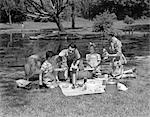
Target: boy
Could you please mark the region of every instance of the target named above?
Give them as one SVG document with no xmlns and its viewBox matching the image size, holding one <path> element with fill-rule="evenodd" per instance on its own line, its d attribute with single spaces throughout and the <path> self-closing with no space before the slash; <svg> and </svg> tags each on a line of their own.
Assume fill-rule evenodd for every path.
<svg viewBox="0 0 150 117">
<path fill-rule="evenodd" d="M 55 54 L 51 51 L 47 51 L 46 54 L 46 60 L 42 65 L 40 70 L 39 79 L 39 86 L 40 88 L 44 86 L 46 86 L 47 83 L 50 82 L 54 81 L 55 79 L 53 72 L 52 74 L 53 70 L 52 62 L 52 58 L 54 55 Z"/>
<path fill-rule="evenodd" d="M 47 51 L 46 54 L 46 60 L 42 65 L 40 71 L 39 80 L 39 84 L 40 88 L 44 86 L 44 87 L 48 87 L 46 86 L 50 83 L 55 84 L 56 81 L 59 81 L 58 76 L 58 72 L 61 71 L 66 71 L 67 68 L 66 67 L 62 65 L 62 61 L 60 57 L 57 55 L 55 56 L 53 52 L 51 51 Z"/>
</svg>

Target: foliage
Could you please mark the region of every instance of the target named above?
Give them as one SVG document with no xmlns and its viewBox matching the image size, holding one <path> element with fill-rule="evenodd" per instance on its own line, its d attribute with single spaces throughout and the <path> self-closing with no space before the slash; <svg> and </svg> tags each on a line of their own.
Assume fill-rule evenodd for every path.
<svg viewBox="0 0 150 117">
<path fill-rule="evenodd" d="M 8 23 L 16 22 L 20 22 L 25 20 L 25 16 L 23 12 L 23 8 L 24 8 L 23 4 L 23 0 L 2 0 L 0 4 L 1 12 L 2 14 L 0 18 L 0 22 L 10 22 Z"/>
<path fill-rule="evenodd" d="M 145 16 L 149 16 L 149 12 L 150 4 L 148 0 L 79 0 L 78 5 L 78 9 L 80 9 L 79 12 L 84 18 L 91 18 L 89 19 L 95 18 L 96 15 L 103 12 L 107 10 L 112 13 L 114 13 L 116 14 L 118 19 L 124 19 L 126 15 L 127 15 L 134 18 L 135 19 L 139 18 L 144 15 Z"/>
<path fill-rule="evenodd" d="M 101 14 L 96 16 L 96 18 L 94 20 L 93 31 L 96 32 L 105 32 L 112 28 L 113 23 L 116 18 L 116 15 L 113 13 L 111 13 L 107 11 L 106 11 Z"/>
<path fill-rule="evenodd" d="M 50 19 L 56 23 L 58 27 L 59 31 L 64 31 L 64 29 L 62 25 L 60 19 L 61 21 L 61 15 L 66 7 L 69 5 L 69 0 L 25 0 L 25 2 L 27 14 L 28 17 L 33 17 L 35 19 L 39 19 L 37 20 L 44 19 L 48 19 L 48 20 Z"/>
<path fill-rule="evenodd" d="M 134 23 L 134 19 L 130 17 L 127 15 L 126 16 L 124 20 L 124 23 L 129 24 L 130 24 Z"/>
<path fill-rule="evenodd" d="M 65 20 L 66 21 L 70 21 L 71 19 L 71 7 L 69 6 L 67 7 L 63 10 L 65 11 L 60 14 L 61 19 Z"/>
<path fill-rule="evenodd" d="M 71 14 L 71 7 L 68 7 L 68 5 L 72 2 L 76 3 L 75 4 L 75 14 L 80 17 L 87 18 L 85 19 L 93 20 L 98 14 L 108 10 L 111 13 L 115 13 L 118 19 L 121 20 L 125 19 L 126 15 L 135 19 L 141 18 L 142 16 L 145 17 L 150 17 L 149 8 L 150 8 L 150 4 L 149 0 L 4 0 L 0 0 L 0 15 L 1 13 L 0 19 L 1 23 L 3 21 L 7 21 L 7 22 L 12 19 L 12 22 L 16 22 L 15 20 L 17 16 L 17 22 L 19 18 L 20 19 L 22 20 L 22 18 L 21 18 L 24 13 L 24 9 L 26 8 L 24 4 L 24 1 L 29 3 L 31 4 L 28 4 L 28 8 L 25 10 L 27 10 L 31 11 L 27 13 L 33 13 L 32 16 L 34 15 L 34 17 L 38 15 L 41 17 L 39 18 L 41 19 L 37 21 L 43 21 L 45 22 L 50 21 L 54 21 L 52 17 L 54 16 L 51 14 L 54 14 L 61 19 L 61 18 L 65 20 L 70 20 Z M 31 9 L 31 6 L 38 6 L 37 9 L 33 7 Z M 17 11 L 17 13 L 19 12 L 19 14 L 14 14 L 15 13 L 11 11 Z M 41 12 L 40 14 L 36 11 L 40 11 Z M 40 17 L 38 17 L 34 18 L 37 19 Z M 43 10 L 40 9 L 43 8 Z"/>
</svg>

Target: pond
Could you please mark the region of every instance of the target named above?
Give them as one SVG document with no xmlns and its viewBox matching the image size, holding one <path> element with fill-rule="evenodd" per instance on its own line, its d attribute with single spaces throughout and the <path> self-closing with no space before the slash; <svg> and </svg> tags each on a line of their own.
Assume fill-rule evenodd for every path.
<svg viewBox="0 0 150 117">
<path fill-rule="evenodd" d="M 79 50 L 83 58 L 84 56 L 85 58 L 85 54 L 88 53 L 88 45 L 90 41 L 94 42 L 97 46 L 97 50 L 100 54 L 102 53 L 102 49 L 103 47 L 107 48 L 108 46 L 108 44 L 107 39 L 99 38 L 91 38 L 85 39 L 87 38 L 79 39 L 72 39 L 74 40 L 66 39 L 62 39 L 60 36 L 60 39 L 53 39 L 55 40 L 50 39 L 42 40 L 43 39 L 36 40 L 32 40 L 28 37 L 39 35 L 39 33 L 27 33 L 29 34 L 21 33 L 12 33 L 10 34 L 1 34 L 0 37 L 0 66 L 23 66 L 23 65 L 25 62 L 26 58 L 32 54 L 42 52 L 47 50 L 51 50 L 55 52 L 56 53 L 60 52 L 63 48 L 66 48 L 68 44 L 72 42 L 76 43 Z M 125 56 L 130 57 L 139 56 L 143 56 L 150 55 L 150 47 L 149 34 L 142 36 L 123 36 L 117 37 L 122 41 L 123 45 L 123 51 L 125 55 Z"/>
</svg>

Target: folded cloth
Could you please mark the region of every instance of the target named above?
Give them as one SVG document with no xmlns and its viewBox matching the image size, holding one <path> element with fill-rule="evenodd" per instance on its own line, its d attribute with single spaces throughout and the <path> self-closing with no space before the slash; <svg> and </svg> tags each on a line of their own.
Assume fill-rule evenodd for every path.
<svg viewBox="0 0 150 117">
<path fill-rule="evenodd" d="M 32 82 L 22 79 L 18 79 L 20 80 L 16 80 L 16 82 L 17 86 L 21 87 L 25 87 L 31 83 Z"/>
<path fill-rule="evenodd" d="M 89 86 L 89 84 L 87 88 L 86 84 L 81 87 L 77 87 L 74 89 L 72 89 L 72 84 L 71 84 L 67 82 L 63 83 L 65 82 L 61 82 L 60 84 L 59 82 L 59 86 L 62 92 L 65 96 L 74 96 L 88 94 L 103 93 L 105 92 L 104 88 L 105 90 L 105 86 L 101 85 L 98 87 L 97 84 L 95 88 L 94 89 L 92 85 L 92 90 Z M 95 79 L 90 79 L 94 81 L 92 82 L 95 82 Z"/>
<path fill-rule="evenodd" d="M 121 83 L 117 83 L 117 86 L 118 90 L 124 91 L 128 90 L 128 89 L 125 85 Z"/>
</svg>

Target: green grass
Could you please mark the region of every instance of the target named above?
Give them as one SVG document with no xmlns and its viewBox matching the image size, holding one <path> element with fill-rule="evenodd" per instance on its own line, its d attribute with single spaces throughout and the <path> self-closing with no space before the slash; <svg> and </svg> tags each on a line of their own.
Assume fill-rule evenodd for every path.
<svg viewBox="0 0 150 117">
<path fill-rule="evenodd" d="M 10 25 L 8 24 L 4 24 L 0 23 L 0 29 L 1 29 L 2 28 L 3 30 L 0 30 L 0 31 L 0 34 L 6 32 L 4 33 L 8 32 L 6 33 L 13 32 L 22 32 L 20 31 L 24 32 L 35 31 L 39 31 L 41 29 L 57 29 L 57 25 L 55 23 L 49 22 L 45 23 L 37 22 L 24 22 L 24 27 L 22 30 L 22 25 L 20 24 L 14 24 Z M 92 31 L 93 21 L 91 21 L 84 19 L 80 18 L 76 18 L 75 26 L 77 27 L 81 27 L 83 29 L 75 30 L 70 30 L 68 31 L 80 33 L 84 34 L 93 33 Z M 123 33 L 117 29 L 121 29 L 128 25 L 126 24 L 122 21 L 115 21 L 113 26 L 115 30 L 119 32 L 119 33 Z M 149 17 L 148 19 L 142 20 L 136 20 L 132 25 L 146 24 L 150 24 L 149 21 Z M 64 21 L 63 23 L 62 21 L 63 26 L 66 28 L 71 28 L 71 22 Z M 5 29 L 9 29 L 8 30 L 4 30 Z"/>
<path fill-rule="evenodd" d="M 3 112 L 4 117 L 55 117 L 149 117 L 150 115 L 150 78 L 149 80 L 150 74 L 148 72 L 150 68 L 150 61 L 149 57 L 145 57 L 145 58 L 133 60 L 135 61 L 129 61 L 134 63 L 135 66 L 129 66 L 132 67 L 136 67 L 137 69 L 137 79 L 130 79 L 126 80 L 126 83 L 129 89 L 126 92 L 120 91 L 116 93 L 108 92 L 101 94 L 86 95 L 71 97 L 66 97 L 64 96 L 59 88 L 51 89 L 33 89 L 29 91 L 24 90 L 20 89 L 16 89 L 13 85 L 15 84 L 11 83 L 9 86 L 11 90 L 11 86 L 12 88 L 11 94 L 6 92 L 5 96 L 2 92 L 2 100 L 3 104 L 2 109 L 3 109 L 2 114 Z M 5 80 L 7 81 L 11 78 L 7 78 Z M 128 66 L 125 67 L 129 68 Z"/>
</svg>

